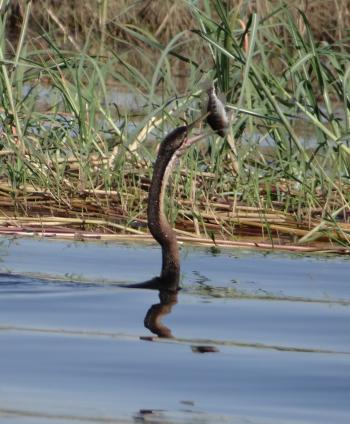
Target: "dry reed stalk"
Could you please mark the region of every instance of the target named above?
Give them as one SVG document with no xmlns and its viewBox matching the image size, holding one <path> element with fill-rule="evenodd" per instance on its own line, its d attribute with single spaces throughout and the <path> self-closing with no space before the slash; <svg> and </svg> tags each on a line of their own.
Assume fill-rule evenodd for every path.
<svg viewBox="0 0 350 424">
<path fill-rule="evenodd" d="M 19 227 L 24 225 L 27 232 L 32 227 L 41 227 L 50 231 L 59 225 L 69 228 L 82 228 L 86 225 L 92 228 L 97 227 L 104 232 L 117 231 L 126 231 L 134 234 L 143 232 L 114 222 L 118 220 L 122 223 L 130 219 L 129 213 L 137 207 L 139 211 L 138 217 L 131 219 L 142 226 L 146 226 L 145 209 L 149 179 L 139 176 L 140 170 L 136 168 L 131 168 L 132 172 L 126 178 L 136 178 L 132 171 L 137 174 L 142 188 L 133 186 L 133 192 L 126 193 L 113 190 L 107 191 L 99 189 L 84 189 L 79 196 L 71 197 L 67 196 L 68 208 L 62 207 L 59 201 L 50 193 L 46 191 L 41 191 L 30 186 L 25 186 L 20 190 L 14 190 L 7 184 L 0 182 L 0 206 L 2 213 L 9 211 L 10 217 L 5 215 L 0 221 L 0 225 L 9 226 L 14 223 Z M 235 204 L 234 200 L 228 199 L 212 202 L 203 194 L 202 200 L 195 202 L 196 211 L 188 210 L 186 206 L 193 208 L 194 200 L 182 200 L 178 203 L 184 207 L 178 211 L 183 218 L 177 222 L 178 234 L 193 238 L 198 237 L 198 230 L 195 226 L 194 220 L 199 214 L 203 222 L 203 231 L 207 238 L 209 231 L 217 237 L 223 237 L 232 238 L 233 232 L 238 236 L 263 234 L 266 227 L 273 232 L 273 237 L 293 236 L 304 241 L 306 235 L 324 239 L 327 237 L 336 240 L 347 240 L 347 235 L 350 230 L 350 224 L 322 222 L 321 215 L 322 209 L 305 212 L 309 222 L 301 222 L 301 215 L 297 216 L 277 209 L 264 209 L 263 205 L 256 207 Z M 13 211 L 21 205 L 26 209 L 13 218 Z M 27 216 L 20 218 L 22 214 L 41 215 L 37 218 Z M 192 187 L 192 197 L 197 197 L 193 190 L 197 189 L 197 185 Z M 319 218 L 311 218 L 313 213 L 320 214 Z M 140 210 L 140 204 L 145 206 Z M 121 202 L 123 197 L 124 207 Z"/>
<path fill-rule="evenodd" d="M 198 171 L 193 174 L 196 176 L 197 180 L 206 179 L 214 179 L 218 176 L 215 173 L 202 171 Z M 185 168 L 180 170 L 180 175 L 185 177 L 187 176 L 189 171 Z M 206 114 L 199 118 L 199 119 L 203 119 L 203 117 L 204 116 L 206 116 Z"/>
<path fill-rule="evenodd" d="M 239 221 L 240 224 L 250 226 L 261 228 L 266 227 L 268 226 L 270 229 L 276 231 L 280 233 L 284 233 L 292 235 L 301 236 L 303 236 L 308 233 L 308 230 L 305 230 L 297 228 L 288 227 L 276 224 L 269 223 L 271 222 L 269 221 L 259 222 L 249 221 L 243 219 Z"/>
<path fill-rule="evenodd" d="M 342 229 L 341 224 L 342 223 L 334 223 L 336 222 L 331 223 L 322 219 L 322 220 L 303 236 L 299 241 L 301 243 L 307 242 L 311 239 L 316 240 L 319 236 L 323 235 L 323 231 L 328 229 L 330 225 L 331 225 L 330 229 L 334 232 L 337 228 Z M 334 212 L 333 212 L 332 216 L 333 220 L 337 216 L 344 210 L 349 208 L 347 203 L 346 203 Z M 350 242 L 349 237 L 346 236 L 346 231 L 345 231 L 341 234 L 340 234 L 342 239 L 344 240 L 345 239 L 348 243 Z"/>
<path fill-rule="evenodd" d="M 15 151 L 11 150 L 4 149 L 0 151 L 0 156 L 10 156 L 18 154 Z M 1 132 L 0 135 L 1 137 Z"/>
<path fill-rule="evenodd" d="M 344 248 L 337 248 L 326 246 L 318 246 L 310 247 L 295 245 L 283 245 L 274 243 L 258 242 L 232 241 L 216 239 L 214 243 L 211 239 L 194 237 L 190 237 L 178 235 L 179 242 L 189 242 L 193 245 L 196 244 L 202 246 L 211 247 L 213 246 L 223 248 L 245 248 L 263 250 L 276 250 L 300 253 L 316 253 L 318 252 L 342 254 L 350 254 L 350 249 Z M 137 234 L 133 235 L 96 233 L 76 232 L 69 233 L 65 232 L 26 231 L 14 229 L 6 229 L 0 228 L 0 234 L 21 236 L 28 237 L 35 237 L 54 238 L 74 240 L 95 240 L 116 241 L 120 240 L 135 241 L 150 241 L 154 243 L 153 238 L 148 234 Z"/>
<path fill-rule="evenodd" d="M 163 30 L 177 6 L 176 2 L 174 2 L 165 16 L 163 20 L 155 32 L 155 36 L 158 37 L 159 35 Z"/>
<path fill-rule="evenodd" d="M 110 227 L 114 228 L 119 230 L 126 231 L 133 234 L 143 234 L 143 232 L 134 229 L 126 226 L 117 224 L 109 221 L 93 219 L 70 218 L 50 217 L 42 217 L 35 219 L 27 217 L 3 218 L 0 217 L 0 225 L 14 225 L 20 227 L 25 223 L 28 227 L 32 223 L 36 225 L 57 225 L 61 224 L 70 225 L 74 224 L 75 225 L 92 225 Z"/>
<path fill-rule="evenodd" d="M 152 241 L 153 239 L 150 235 L 144 234 L 135 234 L 131 235 L 117 234 L 109 234 L 93 232 L 87 232 L 79 231 L 69 232 L 61 231 L 63 232 L 55 231 L 37 231 L 11 228 L 7 229 L 0 228 L 0 234 L 5 235 L 10 235 L 28 237 L 39 237 L 48 238 L 69 239 L 86 240 L 90 239 L 109 240 L 130 240 L 128 241 L 137 240 L 148 240 Z"/>
<path fill-rule="evenodd" d="M 155 128 L 163 121 L 163 117 L 157 119 L 156 116 L 153 116 L 136 136 L 134 140 L 128 147 L 128 151 L 133 153 L 137 155 L 137 150 L 139 146 L 146 138 L 151 131 Z M 108 161 L 108 165 L 111 170 L 114 166 L 114 163 L 120 149 L 120 145 L 116 145 L 110 154 Z"/>
<path fill-rule="evenodd" d="M 73 36 L 67 28 L 61 21 L 51 8 L 52 7 L 47 7 L 47 13 L 56 24 L 65 36 L 70 42 L 77 51 L 80 52 L 81 48 Z"/>
<path fill-rule="evenodd" d="M 196 190 L 197 184 L 196 186 L 196 181 L 195 177 L 194 177 L 191 184 L 191 195 L 192 207 L 192 211 L 193 223 L 196 235 L 199 236 L 201 235 L 200 231 L 199 224 L 197 216 L 198 214 L 198 210 L 196 204 Z"/>
<path fill-rule="evenodd" d="M 197 238 L 190 238 L 179 236 L 178 239 L 179 241 L 202 244 L 202 245 L 222 247 L 238 247 L 255 248 L 269 250 L 278 250 L 298 252 L 332 252 L 348 254 L 350 253 L 350 249 L 346 248 L 329 248 L 329 246 L 323 247 L 320 246 L 316 247 L 310 247 L 295 245 L 279 245 L 275 243 L 257 242 L 232 241 L 217 239 L 215 240 L 215 244 L 211 239 Z"/>
<path fill-rule="evenodd" d="M 286 215 L 281 215 L 277 213 L 260 213 L 250 212 L 252 213 L 246 212 L 223 212 L 213 211 L 210 213 L 201 212 L 201 216 L 204 218 L 212 219 L 214 214 L 216 218 L 219 217 L 223 220 L 233 220 L 238 221 L 242 219 L 251 220 L 255 220 L 263 218 L 269 221 L 287 222 L 289 217 L 284 216 Z M 191 211 L 181 210 L 181 213 L 189 215 L 194 214 Z M 291 222 L 295 222 L 295 220 L 290 219 Z"/>
<path fill-rule="evenodd" d="M 239 205 L 234 205 L 234 202 L 230 200 L 225 203 L 206 199 L 206 202 L 202 202 L 199 198 L 197 201 L 197 205 L 203 206 L 209 206 L 214 210 L 218 210 L 223 209 L 221 210 L 236 211 L 234 210 L 241 211 L 245 211 L 260 214 L 273 214 L 277 213 L 281 216 L 292 216 L 287 213 L 280 210 L 273 209 L 253 206 Z M 191 205 L 191 201 L 186 199 L 181 199 L 178 204 L 185 205 Z"/>
<path fill-rule="evenodd" d="M 83 193 L 89 195 L 93 194 L 95 196 L 109 197 L 112 196 L 118 196 L 119 194 L 117 191 L 113 190 L 108 190 L 90 189 L 85 189 L 84 188 Z"/>
</svg>

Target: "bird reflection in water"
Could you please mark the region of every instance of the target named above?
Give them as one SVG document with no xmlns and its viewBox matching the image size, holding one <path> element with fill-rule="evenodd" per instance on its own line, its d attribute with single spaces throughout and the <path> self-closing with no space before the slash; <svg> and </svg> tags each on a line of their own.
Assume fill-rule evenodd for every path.
<svg viewBox="0 0 350 424">
<path fill-rule="evenodd" d="M 146 328 L 156 335 L 161 338 L 174 338 L 170 328 L 163 324 L 161 320 L 166 315 L 170 314 L 173 306 L 177 303 L 178 299 L 178 293 L 173 291 L 163 290 L 159 290 L 159 295 L 160 303 L 155 304 L 151 306 L 147 312 L 144 320 L 144 324 Z"/>
</svg>

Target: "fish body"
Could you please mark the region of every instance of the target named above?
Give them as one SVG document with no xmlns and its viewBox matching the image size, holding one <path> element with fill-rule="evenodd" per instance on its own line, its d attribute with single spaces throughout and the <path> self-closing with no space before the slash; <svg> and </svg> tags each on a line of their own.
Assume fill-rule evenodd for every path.
<svg viewBox="0 0 350 424">
<path fill-rule="evenodd" d="M 224 105 L 217 95 L 215 88 L 213 83 L 212 85 L 208 90 L 208 100 L 207 111 L 209 114 L 206 120 L 209 125 L 216 133 L 224 138 L 227 133 L 229 125 L 229 121 L 227 113 Z"/>
</svg>

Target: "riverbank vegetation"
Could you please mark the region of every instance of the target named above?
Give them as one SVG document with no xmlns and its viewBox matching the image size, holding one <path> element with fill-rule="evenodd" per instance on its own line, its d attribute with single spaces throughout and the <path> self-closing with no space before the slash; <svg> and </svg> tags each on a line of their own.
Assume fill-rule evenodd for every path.
<svg viewBox="0 0 350 424">
<path fill-rule="evenodd" d="M 178 1 L 155 13 L 155 2 L 104 1 L 86 2 L 73 10 L 65 1 L 14 2 L 10 8 L 0 1 L 2 42 L 0 54 L 1 113 L 0 156 L 0 233 L 57 235 L 63 237 L 114 239 L 124 237 L 149 238 L 146 223 L 147 194 L 157 145 L 170 129 L 201 117 L 206 103 L 205 88 L 213 79 L 226 98 L 231 122 L 230 132 L 225 139 L 215 136 L 202 122 L 195 131 L 206 131 L 209 137 L 186 153 L 172 177 L 168 203 L 169 217 L 176 227 L 180 239 L 211 245 L 273 246 L 283 249 L 348 251 L 350 243 L 350 158 L 349 131 L 350 125 L 349 15 L 345 1 L 325 1 L 334 12 L 323 16 L 320 2 L 298 2 L 299 10 L 292 5 L 296 2 L 264 1 L 260 2 Z"/>
</svg>

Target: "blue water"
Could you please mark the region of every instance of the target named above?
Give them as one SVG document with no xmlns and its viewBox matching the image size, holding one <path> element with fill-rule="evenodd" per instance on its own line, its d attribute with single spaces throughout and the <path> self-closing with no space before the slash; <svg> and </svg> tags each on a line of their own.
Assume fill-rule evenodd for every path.
<svg viewBox="0 0 350 424">
<path fill-rule="evenodd" d="M 154 245 L 71 243 L 51 240 L 1 239 L 0 244 L 0 375 L 0 423 L 124 422 L 179 423 L 347 423 L 350 415 L 350 278 L 350 258 L 257 253 L 252 251 L 228 250 L 213 254 L 210 249 L 182 248 L 182 288 L 163 321 L 174 338 L 159 338 L 143 326 L 147 309 L 160 302 L 157 291 L 123 288 L 116 284 L 140 282 L 159 274 L 160 250 Z M 197 346 L 208 346 L 216 352 L 198 353 Z"/>
</svg>

